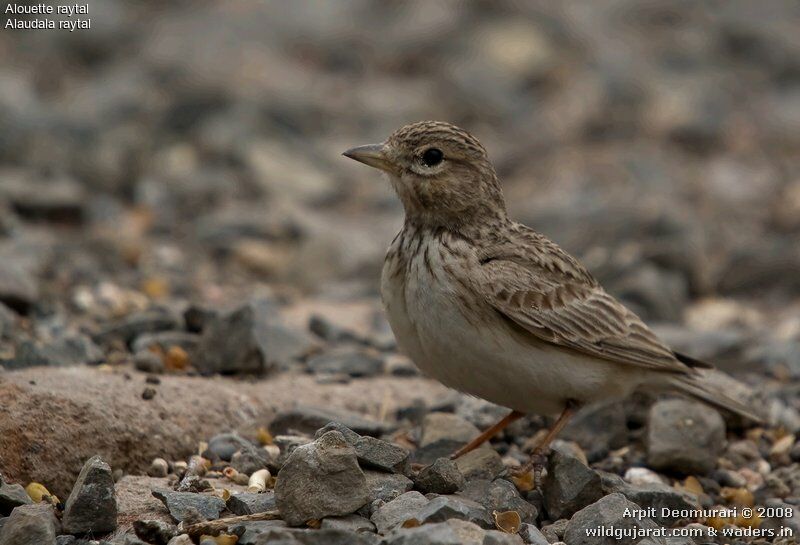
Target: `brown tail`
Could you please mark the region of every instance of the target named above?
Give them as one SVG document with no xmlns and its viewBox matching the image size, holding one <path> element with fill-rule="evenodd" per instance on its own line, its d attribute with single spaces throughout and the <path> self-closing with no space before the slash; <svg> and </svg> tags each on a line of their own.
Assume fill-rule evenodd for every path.
<svg viewBox="0 0 800 545">
<path fill-rule="evenodd" d="M 688 375 L 672 377 L 671 385 L 679 391 L 687 395 L 717 408 L 732 412 L 756 423 L 763 424 L 763 418 L 756 413 L 753 408 L 723 393 L 719 384 L 715 384 L 706 370 L 698 370 L 698 372 Z"/>
</svg>

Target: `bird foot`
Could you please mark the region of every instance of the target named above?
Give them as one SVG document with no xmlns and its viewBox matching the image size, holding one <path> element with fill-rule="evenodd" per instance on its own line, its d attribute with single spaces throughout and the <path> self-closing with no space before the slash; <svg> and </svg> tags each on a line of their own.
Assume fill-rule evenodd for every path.
<svg viewBox="0 0 800 545">
<path fill-rule="evenodd" d="M 546 465 L 550 449 L 540 449 L 536 448 L 531 454 L 529 462 L 520 468 L 515 469 L 511 472 L 514 477 L 520 478 L 533 471 L 533 487 L 538 490 L 540 489 L 542 471 Z"/>
</svg>

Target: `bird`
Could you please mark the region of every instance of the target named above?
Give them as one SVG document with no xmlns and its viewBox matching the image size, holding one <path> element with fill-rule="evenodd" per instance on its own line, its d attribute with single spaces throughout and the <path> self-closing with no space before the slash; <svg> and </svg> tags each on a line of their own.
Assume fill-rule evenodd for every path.
<svg viewBox="0 0 800 545">
<path fill-rule="evenodd" d="M 498 177 L 483 145 L 469 132 L 444 121 L 423 121 L 403 126 L 381 143 L 350 148 L 342 155 L 384 172 L 401 202 L 406 216 L 402 227 L 387 249 L 381 276 L 381 295 L 387 318 L 400 349 L 427 375 L 449 387 L 510 409 L 508 414 L 453 454 L 454 459 L 482 445 L 516 420 L 527 414 L 559 415 L 519 473 L 534 471 L 534 483 L 540 474 L 550 444 L 580 407 L 628 396 L 636 390 L 679 393 L 759 423 L 761 418 L 747 405 L 728 396 L 708 378 L 713 366 L 670 349 L 636 314 L 607 292 L 580 262 L 547 237 L 509 218 Z"/>
</svg>

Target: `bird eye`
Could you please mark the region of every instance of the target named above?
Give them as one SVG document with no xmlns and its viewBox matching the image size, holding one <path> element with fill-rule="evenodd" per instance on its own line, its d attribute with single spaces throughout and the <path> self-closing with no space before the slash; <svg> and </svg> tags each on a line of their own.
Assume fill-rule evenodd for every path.
<svg viewBox="0 0 800 545">
<path fill-rule="evenodd" d="M 442 162 L 444 157 L 442 151 L 436 148 L 428 148 L 422 155 L 421 159 L 424 165 L 428 167 L 432 167 L 437 165 Z"/>
</svg>

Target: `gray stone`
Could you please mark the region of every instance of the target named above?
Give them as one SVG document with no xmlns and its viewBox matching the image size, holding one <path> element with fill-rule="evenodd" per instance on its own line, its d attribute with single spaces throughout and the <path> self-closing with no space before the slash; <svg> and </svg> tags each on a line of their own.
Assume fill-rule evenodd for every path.
<svg viewBox="0 0 800 545">
<path fill-rule="evenodd" d="M 235 523 L 229 526 L 229 532 L 238 536 L 237 545 L 254 545 L 260 536 L 278 529 L 286 528 L 286 523 L 281 520 L 271 520 L 269 521 L 259 521 Z"/>
<path fill-rule="evenodd" d="M 305 332 L 291 330 L 277 323 L 278 312 L 273 303 L 263 299 L 257 299 L 226 314 L 213 316 L 204 327 L 194 366 L 203 374 L 264 373 L 285 366 L 311 350 L 316 345 Z"/>
<path fill-rule="evenodd" d="M 78 540 L 78 538 L 74 536 L 70 535 L 61 535 L 56 537 L 56 545 L 75 545 Z"/>
<path fill-rule="evenodd" d="M 613 402 L 596 405 L 591 405 L 580 410 L 564 429 L 561 435 L 563 439 L 571 440 L 577 442 L 586 453 L 589 461 L 598 460 L 605 456 L 610 450 L 621 448 L 627 443 L 628 431 L 626 414 L 622 402 Z"/>
<path fill-rule="evenodd" d="M 55 545 L 57 535 L 59 526 L 51 505 L 42 504 L 23 505 L 15 508 L 4 524 L 0 538 L 0 545 Z"/>
<path fill-rule="evenodd" d="M 490 530 L 495 527 L 494 521 L 490 513 L 484 506 L 477 502 L 460 496 L 439 496 L 434 498 L 421 508 L 417 512 L 413 517 L 422 524 L 434 522 L 444 522 L 451 519 L 458 519 L 468 521 Z"/>
<path fill-rule="evenodd" d="M 566 529 L 569 522 L 567 519 L 560 519 L 550 524 L 541 527 L 542 533 L 550 543 L 559 542 L 563 540 Z"/>
<path fill-rule="evenodd" d="M 175 537 L 179 534 L 178 530 L 176 526 L 159 520 L 137 520 L 133 522 L 133 528 L 137 537 L 148 543 L 152 543 L 156 545 L 166 545 Z"/>
<path fill-rule="evenodd" d="M 45 342 L 26 340 L 22 341 L 18 344 L 15 356 L 11 361 L 7 361 L 4 366 L 8 368 L 15 369 L 37 366 L 51 366 L 56 367 L 98 363 L 104 358 L 104 354 L 96 344 L 84 335 L 75 333 L 61 336 L 51 341 Z"/>
<path fill-rule="evenodd" d="M 682 399 L 661 400 L 652 406 L 649 414 L 646 440 L 648 465 L 655 470 L 679 472 L 685 474 L 705 474 L 714 469 L 718 457 L 724 448 L 725 434 L 725 424 L 719 413 L 714 409 L 702 403 Z"/>
<path fill-rule="evenodd" d="M 534 523 L 538 516 L 538 511 L 536 507 L 521 497 L 515 486 L 510 482 L 504 479 L 498 479 L 491 481 L 484 479 L 476 479 L 468 482 L 462 491 L 457 494 L 477 502 L 484 506 L 490 513 L 494 511 L 502 512 L 507 511 L 514 511 L 518 512 L 523 522 Z"/>
<path fill-rule="evenodd" d="M 164 372 L 166 368 L 163 359 L 157 354 L 149 350 L 142 350 L 134 354 L 133 361 L 135 368 L 140 371 L 147 373 L 160 374 Z"/>
<path fill-rule="evenodd" d="M 18 484 L 11 484 L 0 481 L 0 516 L 7 516 L 11 513 L 13 509 L 21 505 L 25 505 L 33 503 L 24 488 Z"/>
<path fill-rule="evenodd" d="M 256 545 L 373 545 L 377 545 L 378 541 L 377 536 L 370 534 L 352 532 L 348 530 L 333 529 L 305 530 L 304 529 L 274 529 L 260 536 L 256 541 Z"/>
<path fill-rule="evenodd" d="M 276 435 L 273 439 L 274 445 L 278 447 L 280 452 L 278 459 L 275 464 L 277 469 L 283 466 L 288 458 L 295 449 L 300 446 L 311 443 L 312 439 L 303 435 Z"/>
<path fill-rule="evenodd" d="M 241 449 L 247 447 L 256 447 L 251 442 L 235 433 L 222 433 L 216 435 L 209 440 L 207 450 L 203 452 L 203 456 L 212 460 L 221 460 L 229 462 L 235 453 Z"/>
<path fill-rule="evenodd" d="M 244 474 L 249 475 L 261 469 L 267 468 L 274 465 L 277 461 L 267 450 L 252 444 L 248 444 L 239 449 L 232 457 L 230 465 L 239 472 Z"/>
<path fill-rule="evenodd" d="M 2 260 L 0 267 L 0 302 L 17 311 L 25 314 L 38 298 L 39 292 L 38 283 L 35 276 L 30 273 L 29 269 L 7 257 Z"/>
<path fill-rule="evenodd" d="M 480 434 L 480 430 L 474 425 L 463 418 L 454 414 L 439 412 L 433 412 L 426 415 L 423 420 L 422 427 L 422 436 L 420 442 L 420 447 L 426 447 L 440 441 L 449 441 L 462 444 L 466 444 Z"/>
<path fill-rule="evenodd" d="M 626 509 L 640 509 L 639 506 L 627 500 L 622 494 L 616 493 L 604 497 L 579 511 L 572 517 L 567 525 L 563 540 L 571 545 L 647 545 L 666 544 L 666 540 L 661 537 L 623 537 L 619 540 L 612 536 L 604 537 L 592 536 L 586 531 L 595 531 L 598 527 L 608 529 L 614 528 L 619 531 L 651 531 L 660 527 L 650 519 L 625 516 Z"/>
<path fill-rule="evenodd" d="M 543 482 L 543 491 L 546 509 L 550 519 L 554 520 L 571 517 L 575 512 L 600 499 L 604 495 L 600 475 L 577 459 L 554 449 L 549 457 L 546 475 Z"/>
<path fill-rule="evenodd" d="M 169 541 L 167 545 L 194 545 L 194 544 L 188 534 L 182 534 L 175 537 Z"/>
<path fill-rule="evenodd" d="M 264 493 L 245 493 L 232 494 L 226 502 L 227 508 L 236 515 L 249 515 L 257 513 L 261 513 L 273 510 L 277 507 L 274 491 L 268 491 Z"/>
<path fill-rule="evenodd" d="M 385 534 L 397 526 L 415 517 L 418 511 L 423 507 L 428 504 L 428 500 L 421 494 L 415 491 L 411 491 L 403 494 L 385 504 L 379 508 L 372 514 L 371 519 L 379 534 Z"/>
<path fill-rule="evenodd" d="M 663 508 L 671 510 L 696 510 L 701 508 L 700 504 L 694 496 L 686 492 L 682 492 L 660 482 L 652 482 L 635 485 L 623 481 L 618 475 L 603 473 L 601 477 L 603 482 L 603 488 L 606 494 L 617 492 L 621 493 L 630 501 L 644 508 L 654 508 L 656 514 L 652 519 L 661 526 L 672 527 L 679 523 L 679 520 L 660 516 Z"/>
<path fill-rule="evenodd" d="M 441 523 L 435 523 L 413 528 L 398 528 L 394 530 L 384 538 L 381 545 L 482 545 L 486 534 L 485 530 L 471 523 L 458 520 L 453 520 Z"/>
<path fill-rule="evenodd" d="M 181 329 L 183 325 L 182 318 L 165 309 L 153 309 L 134 313 L 111 323 L 101 329 L 94 337 L 99 344 L 107 344 L 115 340 L 119 340 L 129 343 L 142 334 Z"/>
<path fill-rule="evenodd" d="M 117 526 L 117 507 L 114 483 L 111 468 L 98 456 L 94 456 L 85 463 L 66 502 L 62 520 L 64 532 L 72 534 L 79 534 L 88 533 L 101 534 L 113 531 Z"/>
<path fill-rule="evenodd" d="M 326 351 L 310 358 L 306 363 L 308 370 L 315 373 L 342 374 L 354 377 L 368 377 L 384 373 L 384 360 L 378 355 L 364 349 L 349 347 Z"/>
<path fill-rule="evenodd" d="M 296 433 L 311 435 L 321 428 L 332 422 L 338 422 L 360 435 L 379 436 L 393 430 L 390 426 L 383 423 L 368 419 L 356 412 L 336 409 L 314 407 L 301 405 L 293 409 L 281 412 L 277 414 L 270 425 L 270 431 L 275 435 L 280 435 Z"/>
<path fill-rule="evenodd" d="M 354 446 L 361 436 L 346 426 L 338 422 L 330 422 L 315 432 L 314 438 L 317 439 L 325 433 L 329 431 L 339 431 L 348 443 Z"/>
<path fill-rule="evenodd" d="M 375 526 L 368 518 L 353 514 L 340 517 L 327 517 L 322 520 L 320 529 L 333 529 L 344 530 L 352 532 L 376 532 Z"/>
<path fill-rule="evenodd" d="M 460 457 L 456 461 L 457 467 L 467 481 L 474 479 L 486 479 L 491 480 L 499 476 L 505 471 L 505 467 L 499 454 L 494 450 L 488 447 L 483 447 L 474 450 Z"/>
<path fill-rule="evenodd" d="M 342 434 L 332 430 L 313 442 L 296 448 L 279 472 L 275 489 L 277 504 L 283 518 L 290 526 L 298 526 L 312 519 L 321 519 L 328 516 L 346 515 L 355 512 L 367 502 L 369 495 L 366 479 L 358 464 L 355 451 L 346 441 Z"/>
<path fill-rule="evenodd" d="M 365 470 L 364 472 L 367 484 L 369 498 L 369 502 L 380 500 L 387 502 L 392 500 L 402 494 L 411 490 L 413 486 L 413 482 L 408 478 L 399 474 L 389 474 L 377 471 Z"/>
<path fill-rule="evenodd" d="M 415 487 L 423 493 L 450 494 L 454 493 L 464 487 L 465 481 L 456 463 L 448 458 L 439 458 L 432 464 L 422 469 L 417 476 L 415 480 Z"/>
<path fill-rule="evenodd" d="M 542 532 L 533 524 L 523 523 L 520 528 L 519 534 L 524 543 L 531 545 L 549 545 L 549 542 Z"/>
<path fill-rule="evenodd" d="M 409 469 L 409 452 L 405 449 L 397 445 L 369 436 L 363 436 L 358 438 L 354 445 L 355 450 L 359 461 L 364 467 L 379 469 L 385 471 L 394 473 L 407 474 Z"/>
<path fill-rule="evenodd" d="M 160 500 L 165 505 L 173 519 L 179 523 L 187 519 L 190 520 L 199 515 L 203 520 L 213 520 L 217 519 L 226 506 L 224 501 L 219 497 L 190 492 L 177 492 L 169 490 L 157 489 L 152 491 L 153 496 Z"/>
<path fill-rule="evenodd" d="M 517 534 L 511 534 L 496 530 L 491 530 L 486 532 L 482 545 L 523 545 L 523 539 Z"/>
</svg>

